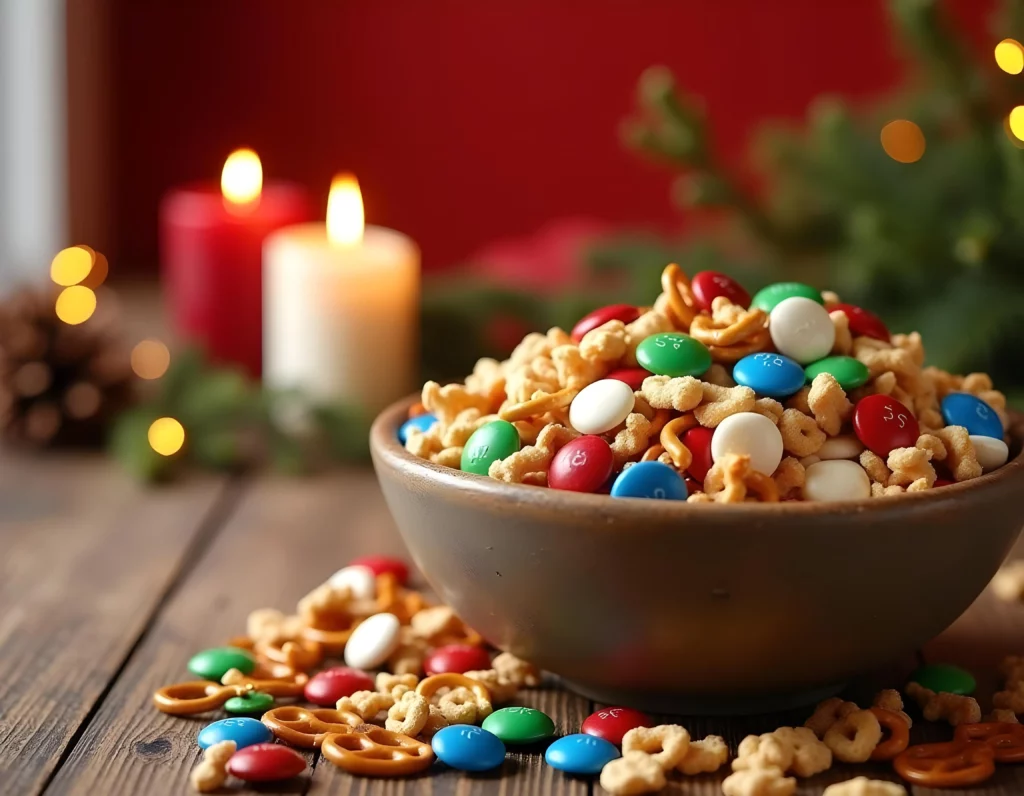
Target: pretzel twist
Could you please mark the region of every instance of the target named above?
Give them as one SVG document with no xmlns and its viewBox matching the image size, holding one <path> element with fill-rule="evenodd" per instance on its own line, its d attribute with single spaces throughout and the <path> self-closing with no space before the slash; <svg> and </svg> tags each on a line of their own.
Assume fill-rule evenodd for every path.
<svg viewBox="0 0 1024 796">
<path fill-rule="evenodd" d="M 680 439 L 679 435 L 699 424 L 692 413 L 687 413 L 670 421 L 662 428 L 659 439 L 661 445 L 669 454 L 675 467 L 681 471 L 685 471 L 692 464 L 693 458 L 692 453 Z"/>
<path fill-rule="evenodd" d="M 577 388 L 566 387 L 553 393 L 546 393 L 538 395 L 528 400 L 500 409 L 499 416 L 510 423 L 541 415 L 567 407 L 581 390 Z"/>
<path fill-rule="evenodd" d="M 661 280 L 662 290 L 668 302 L 668 312 L 670 320 L 679 328 L 689 328 L 697 313 L 688 278 L 678 264 L 672 263 L 665 267 L 662 273 Z"/>
</svg>

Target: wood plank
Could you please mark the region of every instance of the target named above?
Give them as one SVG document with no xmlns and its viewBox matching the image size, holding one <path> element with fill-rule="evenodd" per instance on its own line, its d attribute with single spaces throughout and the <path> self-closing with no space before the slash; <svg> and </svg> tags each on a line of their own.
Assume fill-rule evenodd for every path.
<svg viewBox="0 0 1024 796">
<path fill-rule="evenodd" d="M 37 792 L 57 765 L 59 759 L 145 629 L 150 617 L 193 549 L 202 542 L 205 525 L 223 497 L 225 480 L 210 478 L 152 490 L 138 485 L 99 456 L 60 457 L 45 455 L 35 458 L 0 455 L 0 656 L 0 770 L 5 771 L 2 787 L 19 794 Z"/>
</svg>

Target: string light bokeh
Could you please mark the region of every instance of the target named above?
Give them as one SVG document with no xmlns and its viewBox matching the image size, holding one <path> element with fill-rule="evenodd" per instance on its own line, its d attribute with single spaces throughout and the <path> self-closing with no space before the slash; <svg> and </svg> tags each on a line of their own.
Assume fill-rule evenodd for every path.
<svg viewBox="0 0 1024 796">
<path fill-rule="evenodd" d="M 149 427 L 147 436 L 150 445 L 155 452 L 164 456 L 171 456 L 178 452 L 183 447 L 185 439 L 185 429 L 179 421 L 171 417 L 162 417 L 154 421 Z"/>
<path fill-rule="evenodd" d="M 889 121 L 882 129 L 880 136 L 882 146 L 887 155 L 898 162 L 908 164 L 920 160 L 926 150 L 926 140 L 921 128 L 914 122 L 903 119 Z"/>
<path fill-rule="evenodd" d="M 85 322 L 95 313 L 97 302 L 96 295 L 93 290 L 82 285 L 73 285 L 64 289 L 57 297 L 55 307 L 57 317 L 63 322 L 70 325 L 77 325 Z"/>
<path fill-rule="evenodd" d="M 1016 39 L 1008 38 L 998 43 L 994 50 L 995 61 L 1001 70 L 1012 75 L 1016 75 L 1024 71 L 1024 48 Z"/>
<path fill-rule="evenodd" d="M 147 339 L 139 342 L 133 349 L 131 355 L 131 366 L 134 373 L 140 378 L 147 380 L 159 379 L 165 374 L 170 364 L 170 353 L 166 345 L 159 340 Z"/>
<path fill-rule="evenodd" d="M 50 274 L 52 281 L 63 288 L 80 284 L 89 276 L 94 264 L 95 254 L 91 248 L 84 246 L 74 246 L 60 250 L 51 262 Z"/>
</svg>

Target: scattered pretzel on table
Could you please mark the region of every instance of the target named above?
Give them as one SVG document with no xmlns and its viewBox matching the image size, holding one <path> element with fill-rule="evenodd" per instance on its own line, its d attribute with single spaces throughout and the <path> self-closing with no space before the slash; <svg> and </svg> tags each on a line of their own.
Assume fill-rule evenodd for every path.
<svg viewBox="0 0 1024 796">
<path fill-rule="evenodd" d="M 874 761 L 887 761 L 893 759 L 907 749 L 909 744 L 909 727 L 905 719 L 898 712 L 876 707 L 867 708 L 875 717 L 884 733 L 889 733 L 887 738 L 883 733 L 883 739 L 877 744 L 870 757 Z"/>
<path fill-rule="evenodd" d="M 894 759 L 893 766 L 901 777 L 913 783 L 937 788 L 961 787 L 981 783 L 993 775 L 995 770 L 993 749 L 981 742 L 955 740 L 950 742 L 917 745 L 909 747 Z"/>
<path fill-rule="evenodd" d="M 435 756 L 431 746 L 408 736 L 370 725 L 361 725 L 339 733 L 328 734 L 321 744 L 321 752 L 326 759 L 349 773 L 366 776 L 389 777 L 404 776 L 422 771 L 430 766 Z"/>
<path fill-rule="evenodd" d="M 159 711 L 171 715 L 192 715 L 204 713 L 221 708 L 230 699 L 258 691 L 276 697 L 295 697 L 302 693 L 302 688 L 293 683 L 278 681 L 252 681 L 242 684 L 224 685 L 211 681 L 200 680 L 169 685 L 157 690 L 152 697 L 153 704 Z M 260 688 L 256 687 L 255 682 L 260 682 Z"/>
<path fill-rule="evenodd" d="M 278 738 L 286 743 L 305 748 L 319 748 L 324 740 L 329 735 L 346 731 L 364 724 L 363 718 L 354 712 L 329 708 L 307 709 L 295 706 L 286 706 L 272 709 L 263 715 L 262 722 Z"/>
<path fill-rule="evenodd" d="M 980 742 L 992 749 L 996 763 L 1015 763 L 1024 762 L 1024 725 L 1006 722 L 989 722 L 985 723 L 963 724 L 957 727 L 954 733 L 955 741 L 972 742 Z"/>
</svg>

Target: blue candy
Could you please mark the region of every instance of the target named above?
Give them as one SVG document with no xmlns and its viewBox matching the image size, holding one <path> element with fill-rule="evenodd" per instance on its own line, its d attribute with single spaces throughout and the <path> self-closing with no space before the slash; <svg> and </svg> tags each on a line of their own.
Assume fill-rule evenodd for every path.
<svg viewBox="0 0 1024 796">
<path fill-rule="evenodd" d="M 398 431 L 398 439 L 403 445 L 406 443 L 409 433 L 414 429 L 426 432 L 433 424 L 437 422 L 437 418 L 432 413 L 426 413 L 409 419 L 401 425 Z"/>
<path fill-rule="evenodd" d="M 492 733 L 472 725 L 452 725 L 437 732 L 432 738 L 431 745 L 436 757 L 450 767 L 458 770 L 471 771 L 486 771 L 500 766 L 505 758 L 505 747 L 502 741 Z"/>
<path fill-rule="evenodd" d="M 775 353 L 757 353 L 742 358 L 734 365 L 733 378 L 738 384 L 752 388 L 759 395 L 775 398 L 789 397 L 799 391 L 806 381 L 805 368 L 789 357 Z"/>
<path fill-rule="evenodd" d="M 551 767 L 571 774 L 582 775 L 598 775 L 606 764 L 620 756 L 618 748 L 605 739 L 585 734 L 575 734 L 560 738 L 551 744 L 546 751 L 545 760 Z"/>
<path fill-rule="evenodd" d="M 946 424 L 966 427 L 970 435 L 984 436 L 1002 439 L 1004 430 L 1001 421 L 995 411 L 984 401 L 971 394 L 965 393 L 950 393 L 941 401 L 941 413 Z"/>
<path fill-rule="evenodd" d="M 633 464 L 615 479 L 610 493 L 612 497 L 623 498 L 629 497 L 674 500 L 686 500 L 688 492 L 685 482 L 672 467 L 657 461 L 650 461 Z"/>
<path fill-rule="evenodd" d="M 273 741 L 274 737 L 271 731 L 258 720 L 251 718 L 230 718 L 210 723 L 199 732 L 198 741 L 200 748 L 205 749 L 217 743 L 227 740 L 233 740 L 239 749 L 260 743 Z"/>
</svg>

